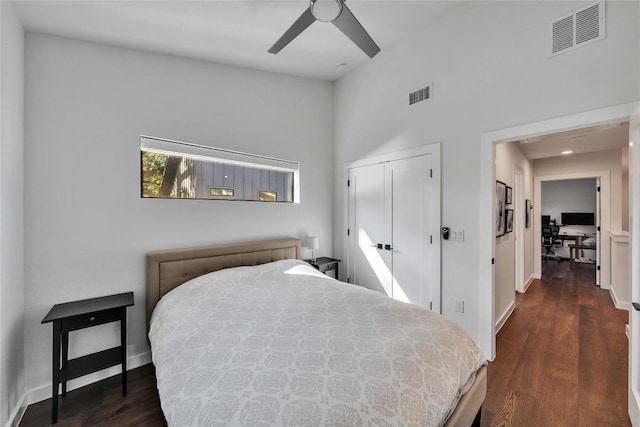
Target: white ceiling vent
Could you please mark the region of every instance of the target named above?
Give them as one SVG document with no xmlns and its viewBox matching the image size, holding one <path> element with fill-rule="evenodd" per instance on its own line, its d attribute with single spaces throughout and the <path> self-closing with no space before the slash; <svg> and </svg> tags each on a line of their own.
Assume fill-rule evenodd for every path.
<svg viewBox="0 0 640 427">
<path fill-rule="evenodd" d="M 409 105 L 413 105 L 413 104 L 432 98 L 432 84 L 430 83 L 425 87 L 410 93 L 409 96 Z"/>
<path fill-rule="evenodd" d="M 549 25 L 551 34 L 550 39 L 550 57 L 557 55 L 605 38 L 605 1 L 601 1 L 581 8 L 555 20 Z"/>
</svg>

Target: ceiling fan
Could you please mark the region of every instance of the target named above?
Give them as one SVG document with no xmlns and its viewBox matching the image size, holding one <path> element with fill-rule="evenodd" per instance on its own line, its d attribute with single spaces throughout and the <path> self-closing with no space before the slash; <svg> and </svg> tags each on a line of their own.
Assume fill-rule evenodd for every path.
<svg viewBox="0 0 640 427">
<path fill-rule="evenodd" d="M 331 22 L 371 58 L 372 58 L 381 50 L 346 5 L 344 0 L 310 0 L 310 6 L 302 14 L 291 26 L 275 43 L 268 51 L 273 54 L 277 54 L 281 50 L 313 23 L 314 21 Z"/>
</svg>

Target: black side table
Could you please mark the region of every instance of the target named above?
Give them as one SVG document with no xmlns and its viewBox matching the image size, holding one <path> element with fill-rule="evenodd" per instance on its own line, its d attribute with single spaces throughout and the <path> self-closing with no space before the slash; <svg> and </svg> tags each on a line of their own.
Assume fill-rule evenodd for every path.
<svg viewBox="0 0 640 427">
<path fill-rule="evenodd" d="M 341 260 L 328 257 L 320 257 L 313 260 L 307 259 L 303 260 L 308 263 L 321 272 L 326 274 L 327 271 L 335 270 L 335 278 L 338 279 L 339 277 L 339 264 Z"/>
<path fill-rule="evenodd" d="M 66 396 L 67 381 L 97 371 L 120 364 L 122 365 L 122 377 L 123 397 L 127 392 L 126 345 L 126 307 L 134 305 L 134 296 L 133 291 L 121 294 L 89 299 L 54 305 L 41 323 L 53 322 L 53 370 L 52 393 L 52 424 L 56 424 L 58 416 L 58 406 L 59 384 L 62 383 L 62 397 Z M 120 346 L 84 356 L 68 360 L 68 348 L 69 332 L 115 321 L 120 321 L 121 341 Z"/>
</svg>

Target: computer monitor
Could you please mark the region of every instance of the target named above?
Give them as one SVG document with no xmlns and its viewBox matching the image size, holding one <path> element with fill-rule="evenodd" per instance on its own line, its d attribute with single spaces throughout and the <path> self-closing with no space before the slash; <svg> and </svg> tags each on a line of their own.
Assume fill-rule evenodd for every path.
<svg viewBox="0 0 640 427">
<path fill-rule="evenodd" d="M 562 225 L 595 225 L 595 217 L 594 213 L 569 213 L 563 212 L 561 215 Z"/>
</svg>

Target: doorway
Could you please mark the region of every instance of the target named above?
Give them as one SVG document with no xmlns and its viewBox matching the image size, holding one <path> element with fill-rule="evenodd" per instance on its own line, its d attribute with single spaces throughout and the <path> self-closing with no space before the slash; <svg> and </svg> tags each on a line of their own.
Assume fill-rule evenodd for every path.
<svg viewBox="0 0 640 427">
<path fill-rule="evenodd" d="M 609 173 L 602 172 L 589 177 L 588 173 L 579 178 L 569 174 L 565 180 L 557 176 L 552 178 L 546 177 L 538 177 L 540 185 L 536 182 L 535 189 L 540 188 L 540 215 L 542 235 L 538 241 L 543 241 L 540 260 L 536 260 L 536 266 L 541 263 L 539 276 L 545 276 L 543 269 L 549 263 L 543 263 L 542 259 L 560 262 L 567 261 L 574 263 L 588 263 L 595 264 L 594 275 L 594 284 L 600 286 L 600 254 L 602 250 L 602 244 L 600 240 L 600 189 L 607 192 L 606 200 L 610 200 L 608 185 L 601 185 L 601 176 L 609 177 Z M 557 231 L 550 237 L 544 235 L 544 229 Z M 570 245 L 589 247 L 571 251 Z M 610 229 L 608 218 L 606 229 Z M 607 203 L 605 211 L 610 211 Z M 610 181 L 603 177 L 602 181 Z"/>
<path fill-rule="evenodd" d="M 622 120 L 629 120 L 638 104 L 634 102 L 591 111 L 485 133 L 481 134 L 481 172 L 480 213 L 480 253 L 487 254 L 485 258 L 481 260 L 479 270 L 479 289 L 478 296 L 479 318 L 479 327 L 478 336 L 480 348 L 492 361 L 495 357 L 495 336 L 496 332 L 495 319 L 495 248 L 494 217 L 495 195 L 495 144 L 502 142 L 516 140 L 536 135 L 542 135 L 575 129 Z M 540 207 L 539 202 L 534 200 L 534 219 L 536 206 Z M 602 253 L 603 261 L 606 254 Z M 540 248 L 537 244 L 533 248 Z M 534 227 L 537 221 L 533 220 Z"/>
<path fill-rule="evenodd" d="M 596 250 L 594 255 L 596 264 L 595 277 L 595 284 L 609 290 L 609 281 L 600 279 L 610 277 L 611 267 L 611 245 L 607 239 L 601 239 L 600 229 L 611 230 L 611 217 L 610 213 L 611 199 L 611 177 L 609 171 L 605 172 L 593 173 L 588 172 L 563 175 L 539 176 L 534 178 L 534 218 L 541 218 L 543 214 L 543 200 L 542 195 L 544 182 L 555 182 L 593 179 L 594 185 L 592 199 L 594 199 L 595 208 L 594 215 L 594 226 L 570 226 L 564 229 L 565 233 L 573 230 L 584 234 L 594 232 Z M 539 278 L 542 274 L 542 260 L 543 250 L 541 245 L 536 245 L 534 256 L 534 275 Z M 540 224 L 533 228 L 536 241 L 542 241 L 542 229 Z M 548 212 L 555 218 L 559 218 L 562 223 L 562 211 L 552 210 Z M 567 249 L 563 249 L 561 256 L 569 254 Z M 601 206 L 607 207 L 602 210 Z"/>
</svg>

